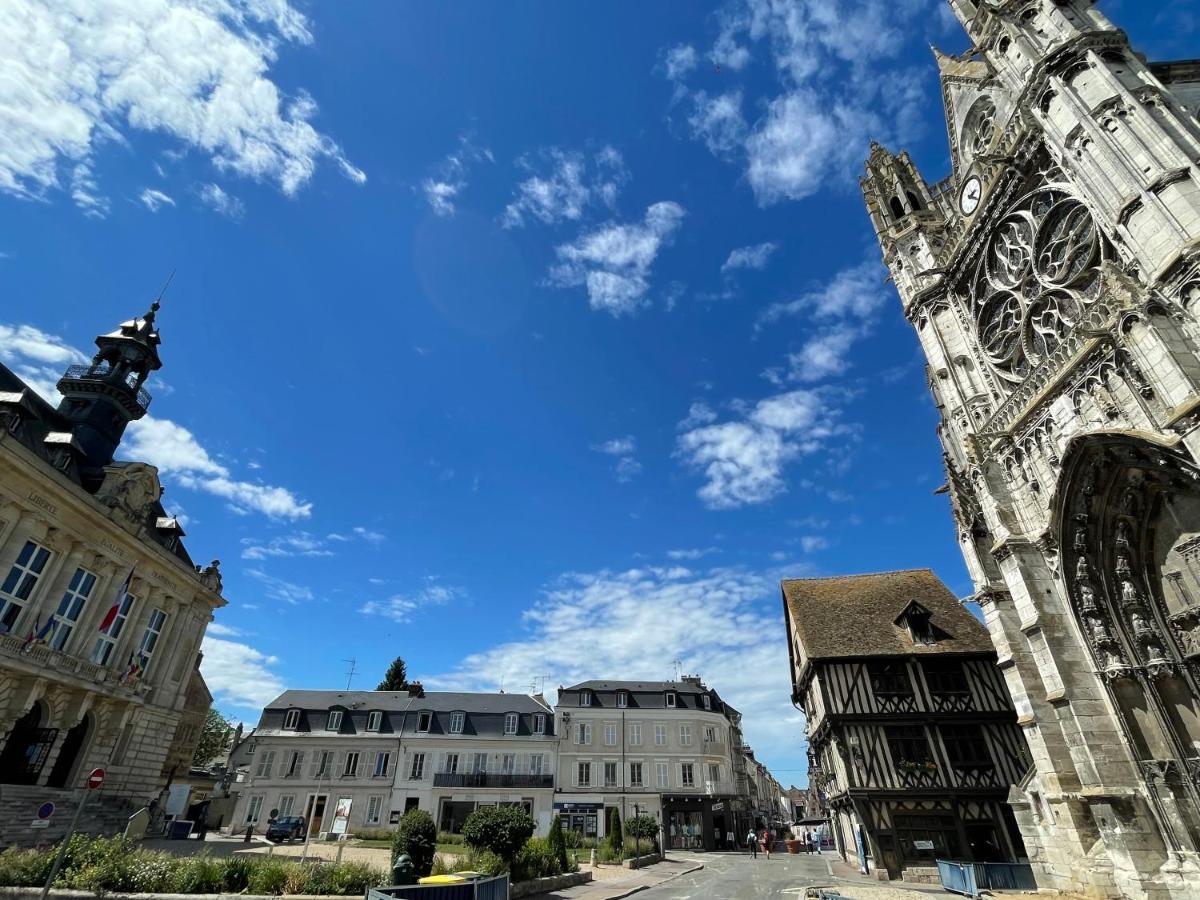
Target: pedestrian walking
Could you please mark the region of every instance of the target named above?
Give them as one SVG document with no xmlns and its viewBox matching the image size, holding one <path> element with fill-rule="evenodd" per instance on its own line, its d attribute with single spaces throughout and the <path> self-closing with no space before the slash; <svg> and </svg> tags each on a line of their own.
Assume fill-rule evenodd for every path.
<svg viewBox="0 0 1200 900">
<path fill-rule="evenodd" d="M 762 837 L 763 847 L 767 860 L 770 861 L 771 847 L 771 833 L 769 829 L 764 829 Z"/>
<path fill-rule="evenodd" d="M 758 841 L 758 836 L 752 828 L 748 833 L 746 839 L 753 858 L 757 859 Z"/>
</svg>

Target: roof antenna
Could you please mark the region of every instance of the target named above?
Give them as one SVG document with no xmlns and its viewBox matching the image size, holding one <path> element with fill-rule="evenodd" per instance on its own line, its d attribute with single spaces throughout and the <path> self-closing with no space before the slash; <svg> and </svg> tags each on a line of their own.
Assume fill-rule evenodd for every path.
<svg viewBox="0 0 1200 900">
<path fill-rule="evenodd" d="M 156 299 L 156 302 L 161 302 L 164 296 L 176 273 L 177 269 L 174 267 L 160 290 Z"/>
<path fill-rule="evenodd" d="M 347 676 L 347 686 L 346 690 L 349 691 L 351 687 L 351 682 L 356 672 L 356 658 L 349 658 L 341 661 L 349 663 L 349 668 L 346 674 Z"/>
</svg>

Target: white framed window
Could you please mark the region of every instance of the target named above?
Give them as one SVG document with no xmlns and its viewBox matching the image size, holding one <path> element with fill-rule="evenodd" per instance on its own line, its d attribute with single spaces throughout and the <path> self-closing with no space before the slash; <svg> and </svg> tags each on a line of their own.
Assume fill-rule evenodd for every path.
<svg viewBox="0 0 1200 900">
<path fill-rule="evenodd" d="M 667 708 L 675 708 L 677 704 L 677 698 L 675 692 L 667 692 L 665 695 L 665 704 Z"/>
<path fill-rule="evenodd" d="M 315 773 L 315 777 L 320 778 L 325 777 L 331 774 L 333 758 L 333 751 L 324 750 L 319 752 Z"/>
<path fill-rule="evenodd" d="M 718 764 L 709 764 L 708 768 L 709 770 L 709 780 L 715 784 L 721 782 L 721 766 Z"/>
<path fill-rule="evenodd" d="M 632 746 L 640 746 L 642 743 L 642 728 L 641 723 L 635 723 L 630 723 L 629 730 L 629 741 Z"/>
<path fill-rule="evenodd" d="M 622 690 L 617 692 L 617 704 L 618 708 L 626 708 L 628 705 L 628 693 Z"/>
<path fill-rule="evenodd" d="M 506 753 L 501 756 L 501 773 L 507 775 L 511 775 L 515 773 L 516 758 L 515 754 Z"/>
<path fill-rule="evenodd" d="M 716 731 L 714 726 L 705 726 L 704 731 L 704 740 L 709 743 L 712 743 L 716 742 Z"/>
<path fill-rule="evenodd" d="M 84 607 L 95 586 L 97 577 L 93 572 L 77 567 L 60 601 L 58 608 L 52 617 L 53 629 L 48 642 L 52 649 L 63 650 L 66 645 Z"/>
<path fill-rule="evenodd" d="M 366 816 L 365 814 L 365 824 L 372 825 L 379 824 L 382 810 L 383 797 L 378 795 L 372 795 L 368 797 Z"/>
<path fill-rule="evenodd" d="M 680 787 L 695 787 L 694 768 L 694 763 L 682 763 L 680 767 Z"/>
<path fill-rule="evenodd" d="M 278 801 L 277 807 L 279 811 L 279 816 L 291 816 L 295 803 L 295 795 L 281 795 Z"/>
<path fill-rule="evenodd" d="M 517 734 L 519 718 L 518 713 L 509 713 L 505 715 L 504 732 L 507 735 L 513 735 Z"/>
<path fill-rule="evenodd" d="M 603 771 L 604 775 L 604 787 L 615 787 L 617 784 L 617 762 L 605 762 Z"/>
<path fill-rule="evenodd" d="M 346 755 L 343 767 L 342 777 L 356 777 L 358 768 L 360 753 L 357 751 L 348 751 Z"/>
<path fill-rule="evenodd" d="M 387 777 L 389 773 L 390 761 L 390 751 L 382 751 L 376 754 L 374 767 L 372 777 Z"/>
<path fill-rule="evenodd" d="M 132 594 L 126 593 L 118 604 L 116 616 L 106 629 L 100 631 L 93 645 L 90 659 L 93 663 L 103 666 L 108 665 L 111 659 L 117 643 L 126 624 L 136 599 Z"/>
<path fill-rule="evenodd" d="M 302 773 L 302 768 L 305 751 L 291 751 L 289 755 L 284 775 L 286 777 L 299 777 Z"/>
<path fill-rule="evenodd" d="M 608 746 L 616 746 L 618 737 L 618 726 L 614 723 L 606 723 L 604 726 L 604 743 Z"/>
<path fill-rule="evenodd" d="M 543 774 L 544 758 L 542 754 L 531 754 L 529 758 L 529 774 L 539 776 Z"/>
<path fill-rule="evenodd" d="M 418 715 L 417 731 L 420 733 L 426 733 L 430 730 L 432 718 L 432 713 L 428 711 L 421 711 Z"/>
<path fill-rule="evenodd" d="M 327 719 L 326 730 L 335 732 L 340 731 L 343 714 L 341 710 L 330 710 Z"/>
<path fill-rule="evenodd" d="M 533 734 L 541 735 L 545 733 L 545 727 L 546 715 L 539 713 L 533 715 Z"/>
<path fill-rule="evenodd" d="M 581 745 L 587 745 L 591 743 L 591 723 L 576 723 L 575 743 Z"/>
<path fill-rule="evenodd" d="M 654 724 L 654 744 L 657 746 L 666 746 L 666 728 L 665 724 L 659 723 Z"/>
<path fill-rule="evenodd" d="M 701 696 L 701 701 L 703 709 L 707 710 L 711 710 L 711 699 L 710 695 L 705 694 Z"/>
<path fill-rule="evenodd" d="M 366 727 L 368 731 L 376 732 L 380 731 L 382 722 L 382 711 L 372 711 L 368 714 Z"/>
<path fill-rule="evenodd" d="M 261 795 L 254 795 L 249 798 L 246 809 L 245 824 L 257 824 L 260 819 L 264 797 Z"/>
<path fill-rule="evenodd" d="M 579 699 L 579 705 L 582 707 L 590 707 L 592 704 L 592 697 L 591 690 L 580 690 Z"/>
<path fill-rule="evenodd" d="M 577 786 L 586 787 L 591 785 L 591 763 L 586 761 L 581 761 L 577 763 L 577 778 L 576 782 Z"/>
<path fill-rule="evenodd" d="M 422 752 L 413 753 L 410 768 L 409 780 L 422 780 L 424 773 L 425 761 L 426 755 Z"/>
<path fill-rule="evenodd" d="M 285 718 L 282 727 L 285 730 L 295 730 L 299 727 L 300 713 L 300 709 L 289 709 L 285 714 Z"/>
<path fill-rule="evenodd" d="M 457 774 L 459 765 L 459 753 L 450 753 L 446 755 L 443 773 L 446 774 Z"/>
<path fill-rule="evenodd" d="M 631 762 L 629 772 L 629 782 L 631 787 L 640 787 L 644 786 L 643 781 L 643 764 L 640 762 Z"/>
<path fill-rule="evenodd" d="M 141 658 L 141 665 L 143 673 L 147 670 L 151 659 L 166 624 L 167 614 L 160 609 L 154 608 L 151 612 L 138 649 L 138 654 Z"/>
<path fill-rule="evenodd" d="M 669 780 L 668 763 L 659 761 L 655 763 L 656 773 L 656 786 L 659 788 L 665 788 L 669 787 Z"/>
<path fill-rule="evenodd" d="M 691 728 L 690 724 L 680 724 L 679 729 L 679 740 L 681 746 L 691 746 Z"/>
<path fill-rule="evenodd" d="M 471 773 L 476 774 L 485 774 L 488 768 L 487 764 L 488 756 L 487 752 L 477 752 L 473 754 Z"/>
<path fill-rule="evenodd" d="M 453 712 L 451 716 L 451 722 L 450 731 L 454 734 L 460 734 L 463 732 L 465 721 L 465 713 L 461 712 Z"/>
<path fill-rule="evenodd" d="M 276 754 L 274 750 L 267 750 L 259 755 L 256 771 L 256 777 L 270 777 L 273 767 Z"/>
<path fill-rule="evenodd" d="M 26 541 L 13 564 L 0 589 L 0 633 L 13 633 L 17 620 L 41 577 L 52 554 L 50 550 L 32 541 Z"/>
</svg>

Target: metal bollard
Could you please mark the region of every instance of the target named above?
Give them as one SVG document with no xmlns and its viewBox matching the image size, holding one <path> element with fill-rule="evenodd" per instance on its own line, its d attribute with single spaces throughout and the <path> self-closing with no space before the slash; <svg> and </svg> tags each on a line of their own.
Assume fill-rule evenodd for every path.
<svg viewBox="0 0 1200 900">
<path fill-rule="evenodd" d="M 247 825 L 247 827 L 244 839 L 244 843 L 250 843 L 252 838 L 253 830 L 253 824 Z"/>
</svg>

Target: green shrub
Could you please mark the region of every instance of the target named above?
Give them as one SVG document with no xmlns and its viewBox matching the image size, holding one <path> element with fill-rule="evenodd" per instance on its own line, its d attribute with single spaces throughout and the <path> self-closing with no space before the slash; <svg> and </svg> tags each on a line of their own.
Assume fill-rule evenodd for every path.
<svg viewBox="0 0 1200 900">
<path fill-rule="evenodd" d="M 467 844 L 473 848 L 492 852 L 510 864 L 534 833 L 535 822 L 522 808 L 514 806 L 487 806 L 478 808 L 466 818 L 463 828 L 463 834 Z"/>
<path fill-rule="evenodd" d="M 285 893 L 289 871 L 295 864 L 289 864 L 280 859 L 272 858 L 255 860 L 250 871 L 246 891 L 251 894 L 274 895 Z"/>
<path fill-rule="evenodd" d="M 175 879 L 178 860 L 169 854 L 139 851 L 130 866 L 130 878 L 131 890 L 136 892 L 155 893 L 171 892 L 175 890 Z"/>
<path fill-rule="evenodd" d="M 362 862 L 343 862 L 317 867 L 324 870 L 326 893 L 341 895 L 365 895 L 367 889 L 390 881 L 382 871 Z M 305 889 L 304 893 L 314 893 Z"/>
<path fill-rule="evenodd" d="M 354 837 L 361 840 L 382 841 L 393 841 L 395 832 L 394 829 L 384 828 L 364 828 L 354 832 Z"/>
<path fill-rule="evenodd" d="M 510 871 L 510 865 L 497 854 L 491 851 L 469 848 L 464 858 L 461 858 L 460 863 L 456 871 L 476 871 L 491 875 L 498 875 Z"/>
<path fill-rule="evenodd" d="M 256 860 L 246 856 L 234 856 L 224 859 L 224 871 L 222 891 L 228 893 L 241 893 L 247 889 L 252 871 Z"/>
<path fill-rule="evenodd" d="M 449 832 L 442 831 L 437 834 L 437 843 L 442 844 L 456 844 L 460 845 L 465 844 L 465 839 L 463 835 Z"/>
<path fill-rule="evenodd" d="M 567 846 L 560 816 L 556 815 L 552 819 L 547 840 L 551 849 L 559 863 L 561 869 L 565 872 L 568 866 Z"/>
<path fill-rule="evenodd" d="M 614 849 L 607 842 L 597 849 L 597 862 L 610 864 L 623 862 L 624 857 L 622 849 Z"/>
<path fill-rule="evenodd" d="M 433 875 L 440 875 L 451 874 L 456 869 L 460 868 L 457 857 L 448 856 L 440 853 L 435 855 L 430 874 Z"/>
<path fill-rule="evenodd" d="M 608 847 L 614 852 L 618 852 L 622 849 L 624 837 L 622 827 L 619 809 L 616 807 L 611 807 L 608 811 L 607 821 L 606 842 Z"/>
<path fill-rule="evenodd" d="M 15 848 L 8 848 L 0 854 L 0 885 L 27 887 L 43 885 L 52 865 L 54 856 L 53 852 L 37 850 L 22 850 Z"/>
<path fill-rule="evenodd" d="M 512 868 L 512 878 L 514 882 L 561 875 L 565 868 L 548 840 L 534 837 L 529 839 L 515 857 Z"/>
<path fill-rule="evenodd" d="M 428 875 L 432 867 L 438 833 L 432 816 L 427 812 L 418 808 L 410 810 L 404 814 L 396 830 L 392 847 L 392 864 L 402 854 L 407 853 L 412 860 L 417 877 L 424 877 Z"/>
</svg>

